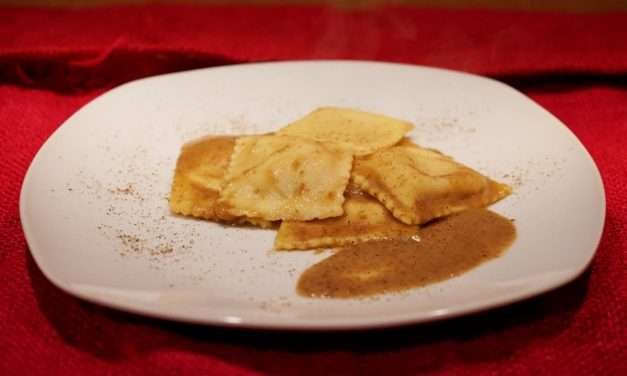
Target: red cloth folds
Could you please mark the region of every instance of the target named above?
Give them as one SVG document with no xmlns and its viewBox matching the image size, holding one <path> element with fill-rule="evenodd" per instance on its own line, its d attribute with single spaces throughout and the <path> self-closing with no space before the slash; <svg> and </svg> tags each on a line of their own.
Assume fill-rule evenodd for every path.
<svg viewBox="0 0 627 376">
<path fill-rule="evenodd" d="M 153 6 L 67 10 L 0 8 L 0 237 L 0 374 L 184 374 L 418 374 L 581 374 L 612 375 L 627 374 L 627 287 L 625 279 L 627 240 L 627 26 L 627 14 L 559 14 L 472 10 L 457 11 L 386 8 L 371 10 L 342 10 L 320 7 L 223 7 Z M 439 66 L 499 77 L 517 86 L 561 119 L 580 138 L 599 166 L 607 192 L 607 223 L 599 249 L 590 269 L 573 283 L 539 297 L 498 310 L 440 323 L 361 333 L 270 333 L 190 326 L 133 316 L 88 304 L 63 293 L 46 280 L 29 255 L 19 221 L 18 205 L 19 191 L 27 167 L 43 142 L 69 115 L 113 85 L 138 77 L 184 69 L 242 62 L 313 58 L 372 59 Z"/>
<path fill-rule="evenodd" d="M 10 9 L 0 10 L 0 81 L 17 81 L 23 84 L 72 87 L 81 86 L 92 87 L 157 73 L 226 63 L 288 59 L 314 59 L 339 58 L 383 60 L 437 66 L 494 76 L 557 72 L 627 73 L 627 14 L 558 14 L 471 10 L 455 11 L 385 7 L 374 10 L 347 10 L 319 7 L 258 7 L 136 6 L 131 7 L 55 10 Z M 97 67 L 88 76 L 85 69 Z"/>
</svg>

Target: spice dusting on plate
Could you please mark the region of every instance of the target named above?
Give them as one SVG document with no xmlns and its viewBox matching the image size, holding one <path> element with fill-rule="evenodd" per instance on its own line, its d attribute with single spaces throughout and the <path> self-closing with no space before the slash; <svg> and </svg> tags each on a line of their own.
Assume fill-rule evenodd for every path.
<svg viewBox="0 0 627 376">
<path fill-rule="evenodd" d="M 309 297 L 324 297 L 343 298 L 364 297 L 381 293 L 401 291 L 434 283 L 462 274 L 486 261 L 500 256 L 516 238 L 516 230 L 511 220 L 485 209 L 471 209 L 433 222 L 420 229 L 420 241 L 410 240 L 386 240 L 366 242 L 342 249 L 333 255 L 306 270 L 300 278 L 297 289 L 300 294 Z"/>
</svg>

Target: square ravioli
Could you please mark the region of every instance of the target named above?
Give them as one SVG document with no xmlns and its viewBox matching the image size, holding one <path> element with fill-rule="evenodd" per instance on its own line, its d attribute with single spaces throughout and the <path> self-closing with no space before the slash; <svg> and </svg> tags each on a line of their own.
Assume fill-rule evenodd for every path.
<svg viewBox="0 0 627 376">
<path fill-rule="evenodd" d="M 342 246 L 372 240 L 408 238 L 416 235 L 418 231 L 418 226 L 405 224 L 395 219 L 389 211 L 373 197 L 350 186 L 345 193 L 344 214 L 340 217 L 306 221 L 283 221 L 280 226 L 275 239 L 275 249 L 305 249 Z"/>
<path fill-rule="evenodd" d="M 404 144 L 379 151 L 371 155 L 355 159 L 352 175 L 354 184 L 375 197 L 401 221 L 408 224 L 421 224 L 432 219 L 468 209 L 487 206 L 505 197 L 511 193 L 510 187 L 496 182 L 434 150 L 422 148 L 408 144 Z"/>
<path fill-rule="evenodd" d="M 219 203 L 222 210 L 231 215 L 253 217 L 271 221 L 280 220 L 307 220 L 339 216 L 343 214 L 344 191 L 349 180 L 353 157 L 351 152 L 333 143 L 323 143 L 300 137 L 277 135 L 265 135 L 244 137 L 237 139 L 220 194 Z"/>
<path fill-rule="evenodd" d="M 172 212 L 183 215 L 206 219 L 217 219 L 215 205 L 219 196 L 220 187 L 230 159 L 235 142 L 235 137 L 229 136 L 206 137 L 187 143 L 182 148 L 177 163 L 171 189 L 169 204 Z"/>
<path fill-rule="evenodd" d="M 259 219 L 242 217 L 238 218 L 223 215 L 217 205 L 222 182 L 235 144 L 235 136 L 209 136 L 188 143 L 183 146 L 178 158 L 169 199 L 170 210 L 174 213 L 198 218 L 228 220 L 238 224 L 247 223 L 266 228 L 273 226 L 270 222 Z"/>
<path fill-rule="evenodd" d="M 356 155 L 366 155 L 395 144 L 408 132 L 413 129 L 413 125 L 408 122 L 381 115 L 356 110 L 331 107 L 322 107 L 310 113 L 304 117 L 290 124 L 279 130 L 278 134 L 290 135 L 303 137 L 322 142 L 334 142 L 350 150 Z"/>
</svg>

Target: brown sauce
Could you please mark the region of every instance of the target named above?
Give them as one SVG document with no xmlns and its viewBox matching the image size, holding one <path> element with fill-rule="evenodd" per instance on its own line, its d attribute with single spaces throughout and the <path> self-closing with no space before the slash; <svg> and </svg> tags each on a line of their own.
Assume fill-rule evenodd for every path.
<svg viewBox="0 0 627 376">
<path fill-rule="evenodd" d="M 328 258 L 308 268 L 300 277 L 297 288 L 301 295 L 309 297 L 323 297 L 344 298 L 363 297 L 390 292 L 397 292 L 430 284 L 457 276 L 477 266 L 486 261 L 500 256 L 511 244 L 517 235 L 512 221 L 486 209 L 472 209 L 445 218 L 426 225 L 419 232 L 420 240 L 384 240 L 367 242 L 344 248 Z"/>
</svg>

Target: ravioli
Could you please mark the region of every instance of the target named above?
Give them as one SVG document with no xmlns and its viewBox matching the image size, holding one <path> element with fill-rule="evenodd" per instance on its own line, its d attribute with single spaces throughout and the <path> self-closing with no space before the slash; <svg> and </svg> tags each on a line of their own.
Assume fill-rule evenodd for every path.
<svg viewBox="0 0 627 376">
<path fill-rule="evenodd" d="M 170 210 L 174 213 L 204 219 L 216 219 L 227 220 L 237 223 L 247 223 L 266 228 L 273 226 L 270 222 L 254 218 L 238 218 L 221 214 L 217 205 L 220 189 L 235 143 L 236 136 L 209 136 L 188 143 L 183 146 L 177 162 L 169 199 Z"/>
<path fill-rule="evenodd" d="M 402 223 L 395 219 L 387 209 L 371 196 L 354 188 L 349 187 L 345 193 L 344 214 L 340 217 L 307 221 L 283 221 L 280 226 L 275 239 L 275 249 L 305 249 L 342 246 L 372 240 L 409 238 L 417 234 L 418 227 Z"/>
<path fill-rule="evenodd" d="M 350 150 L 357 156 L 366 155 L 395 144 L 408 132 L 414 127 L 411 123 L 385 116 L 361 111 L 331 107 L 323 107 L 290 124 L 278 131 L 278 134 L 299 136 L 322 142 L 332 142 L 337 143 Z"/>
<path fill-rule="evenodd" d="M 193 141 L 184 145 L 177 161 L 169 202 L 171 211 L 178 214 L 207 219 L 217 219 L 215 208 L 223 176 L 226 171 L 235 142 L 235 137 L 229 136 L 217 137 L 213 136 Z"/>
<path fill-rule="evenodd" d="M 223 183 L 218 203 L 222 211 L 234 216 L 247 216 L 271 221 L 280 220 L 307 220 L 339 216 L 343 214 L 344 191 L 349 180 L 353 157 L 350 151 L 332 143 L 323 143 L 300 137 L 281 135 L 263 135 L 238 138 Z"/>
<path fill-rule="evenodd" d="M 496 182 L 434 150 L 404 144 L 379 151 L 371 155 L 355 159 L 352 175 L 352 180 L 356 186 L 374 196 L 401 221 L 407 224 L 421 224 L 433 219 L 468 209 L 487 206 L 509 195 L 512 191 L 509 186 Z"/>
<path fill-rule="evenodd" d="M 402 146 L 413 147 L 417 147 L 417 143 L 416 145 L 410 138 L 406 137 L 404 137 L 394 146 Z"/>
</svg>

